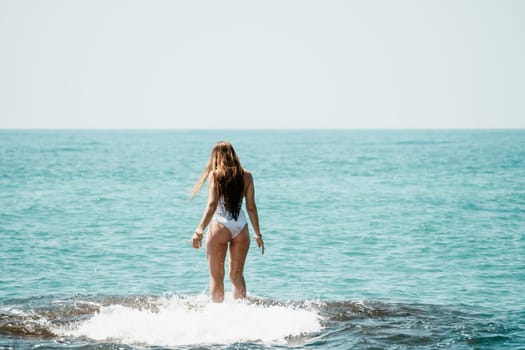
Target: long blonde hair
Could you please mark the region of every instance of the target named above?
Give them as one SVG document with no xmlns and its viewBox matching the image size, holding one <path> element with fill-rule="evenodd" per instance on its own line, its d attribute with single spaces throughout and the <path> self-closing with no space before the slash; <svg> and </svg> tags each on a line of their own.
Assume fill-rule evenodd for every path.
<svg viewBox="0 0 525 350">
<path fill-rule="evenodd" d="M 216 182 L 219 196 L 223 198 L 226 209 L 230 212 L 236 220 L 237 218 L 244 194 L 244 170 L 236 153 L 232 145 L 226 141 L 221 141 L 216 143 L 211 153 L 210 157 L 204 170 L 199 179 L 194 186 L 192 190 L 192 195 L 196 196 L 206 181 L 211 172 Z"/>
</svg>

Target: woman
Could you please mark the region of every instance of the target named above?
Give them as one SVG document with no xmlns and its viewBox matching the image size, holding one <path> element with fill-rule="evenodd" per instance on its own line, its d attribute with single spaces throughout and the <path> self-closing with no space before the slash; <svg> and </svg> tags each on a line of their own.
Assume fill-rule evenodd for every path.
<svg viewBox="0 0 525 350">
<path fill-rule="evenodd" d="M 229 245 L 230 261 L 230 271 L 229 276 L 233 286 L 233 297 L 237 299 L 246 297 L 246 286 L 243 274 L 244 266 L 250 243 L 247 221 L 241 207 L 243 198 L 246 198 L 246 209 L 255 233 L 254 239 L 264 255 L 264 243 L 260 232 L 257 209 L 254 198 L 254 188 L 253 179 L 250 172 L 242 167 L 238 158 L 231 144 L 225 141 L 220 141 L 214 146 L 207 164 L 203 173 L 195 185 L 192 192 L 193 196 L 197 194 L 205 182 L 208 181 L 208 201 L 201 220 L 192 237 L 192 246 L 197 249 L 201 247 L 205 228 L 209 225 L 206 243 L 206 250 L 210 273 L 210 287 L 212 302 L 222 302 L 224 298 L 224 264 L 227 251 Z"/>
</svg>

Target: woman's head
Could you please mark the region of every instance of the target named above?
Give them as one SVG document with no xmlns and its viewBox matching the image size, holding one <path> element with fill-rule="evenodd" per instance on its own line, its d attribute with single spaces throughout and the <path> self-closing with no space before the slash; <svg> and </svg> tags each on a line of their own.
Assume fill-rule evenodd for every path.
<svg viewBox="0 0 525 350">
<path fill-rule="evenodd" d="M 193 197 L 197 194 L 205 182 L 211 172 L 213 175 L 215 180 L 221 180 L 225 178 L 237 177 L 244 172 L 239 159 L 232 145 L 227 141 L 220 141 L 215 144 L 212 150 L 206 166 L 200 178 L 195 185 L 192 191 Z"/>
<path fill-rule="evenodd" d="M 225 171 L 226 168 L 232 168 L 237 170 L 242 169 L 239 159 L 232 145 L 227 141 L 221 141 L 217 142 L 212 150 L 208 164 L 207 170 L 214 172 L 218 171 L 221 172 Z"/>
</svg>

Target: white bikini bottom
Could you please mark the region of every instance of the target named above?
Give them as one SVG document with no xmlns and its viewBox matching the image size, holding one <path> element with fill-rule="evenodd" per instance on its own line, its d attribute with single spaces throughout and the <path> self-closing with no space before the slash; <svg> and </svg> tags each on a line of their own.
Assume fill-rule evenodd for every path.
<svg viewBox="0 0 525 350">
<path fill-rule="evenodd" d="M 229 212 L 224 213 L 220 211 L 216 211 L 212 219 L 213 222 L 219 223 L 225 226 L 231 233 L 232 239 L 236 238 L 244 228 L 248 224 L 244 213 L 241 209 L 237 219 L 235 221 Z"/>
</svg>

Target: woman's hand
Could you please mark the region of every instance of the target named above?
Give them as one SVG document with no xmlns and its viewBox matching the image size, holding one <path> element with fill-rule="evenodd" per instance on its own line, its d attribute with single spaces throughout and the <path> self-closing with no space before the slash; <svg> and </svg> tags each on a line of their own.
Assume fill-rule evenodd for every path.
<svg viewBox="0 0 525 350">
<path fill-rule="evenodd" d="M 261 249 L 262 255 L 264 255 L 265 248 L 264 246 L 264 242 L 262 238 L 262 235 L 258 234 L 257 236 L 257 233 L 254 237 L 259 248 Z"/>
<path fill-rule="evenodd" d="M 195 232 L 193 236 L 191 241 L 193 248 L 198 249 L 202 246 L 203 233 L 201 232 Z"/>
</svg>

